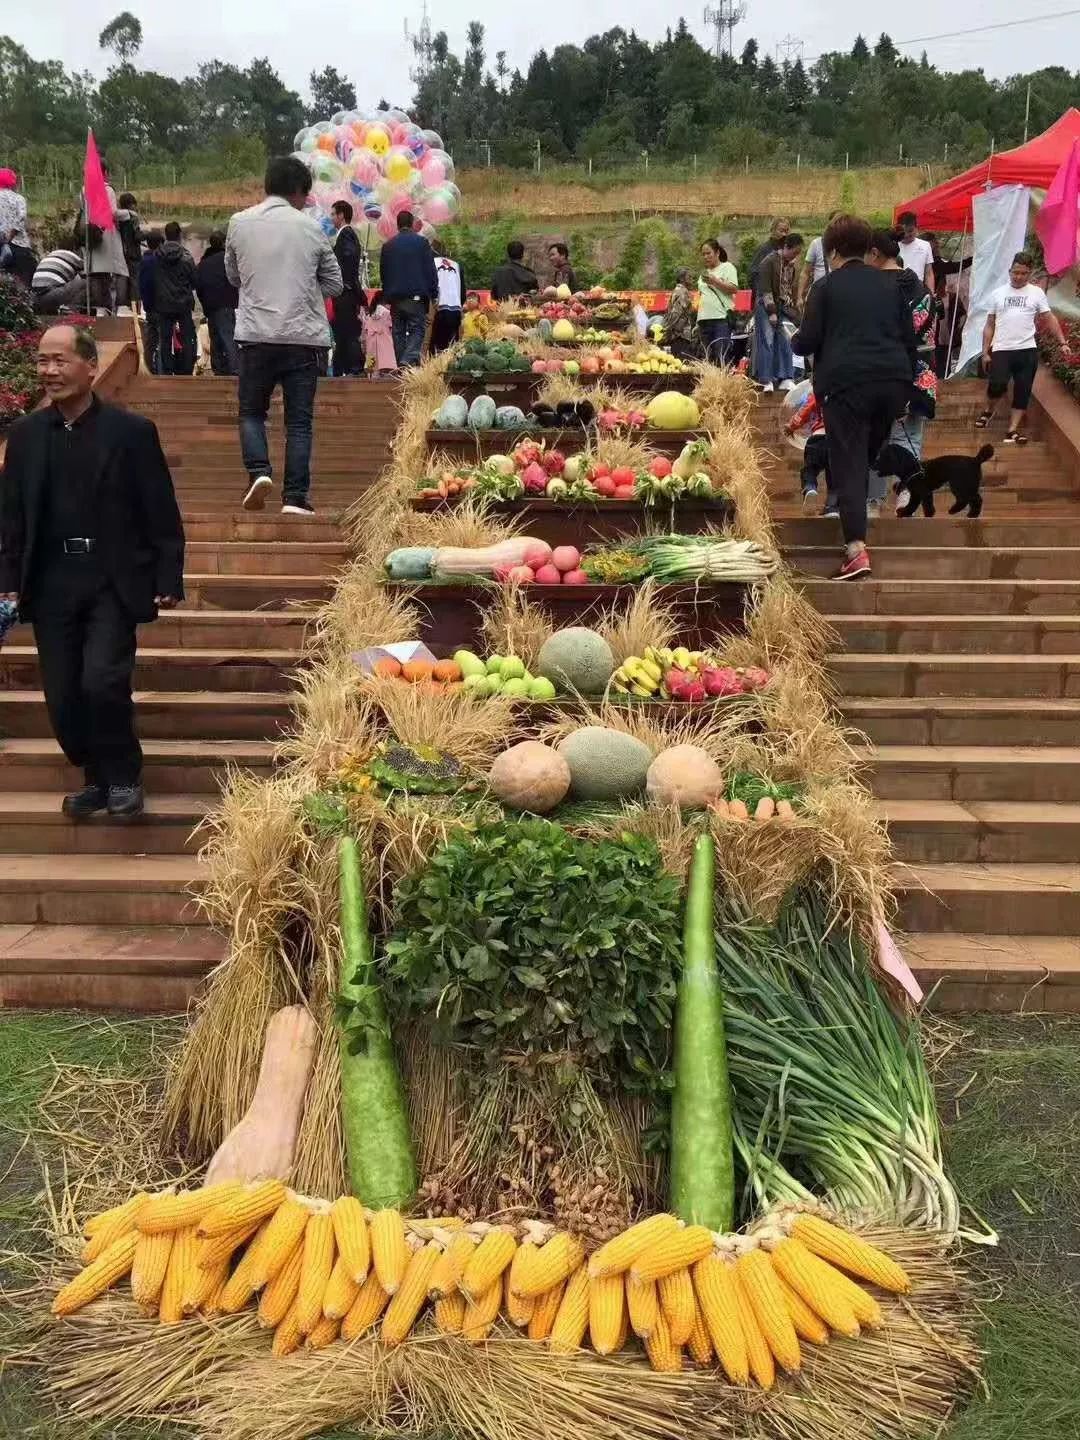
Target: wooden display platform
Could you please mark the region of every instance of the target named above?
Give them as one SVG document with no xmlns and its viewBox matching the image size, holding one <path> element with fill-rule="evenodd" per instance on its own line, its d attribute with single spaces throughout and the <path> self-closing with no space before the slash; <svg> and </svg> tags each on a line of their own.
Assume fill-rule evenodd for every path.
<svg viewBox="0 0 1080 1440">
<path fill-rule="evenodd" d="M 727 497 L 711 502 L 696 499 L 662 502 L 649 506 L 636 501 L 599 500 L 596 504 L 583 503 L 570 505 L 539 497 L 504 502 L 490 507 L 492 513 L 519 520 L 521 532 L 551 545 L 572 544 L 580 548 L 640 533 L 648 527 L 664 527 L 683 534 L 694 534 L 728 523 L 734 518 L 735 507 Z M 414 509 L 426 513 L 442 512 L 452 508 L 456 501 L 415 498 L 411 503 Z"/>
</svg>

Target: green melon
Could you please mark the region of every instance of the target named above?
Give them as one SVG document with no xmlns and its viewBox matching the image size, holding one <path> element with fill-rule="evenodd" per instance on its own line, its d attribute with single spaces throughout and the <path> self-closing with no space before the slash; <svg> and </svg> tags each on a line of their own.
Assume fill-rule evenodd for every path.
<svg viewBox="0 0 1080 1440">
<path fill-rule="evenodd" d="M 600 695 L 604 692 L 615 668 L 614 656 L 608 643 L 596 632 L 586 627 L 576 626 L 556 631 L 544 644 L 540 651 L 536 668 L 537 674 L 549 679 L 560 689 L 574 691 L 584 696 Z"/>
<path fill-rule="evenodd" d="M 623 732 L 598 726 L 588 726 L 573 732 L 556 747 L 570 768 L 572 796 L 584 800 L 610 800 L 634 796 L 643 791 L 653 754 L 644 743 Z"/>
</svg>

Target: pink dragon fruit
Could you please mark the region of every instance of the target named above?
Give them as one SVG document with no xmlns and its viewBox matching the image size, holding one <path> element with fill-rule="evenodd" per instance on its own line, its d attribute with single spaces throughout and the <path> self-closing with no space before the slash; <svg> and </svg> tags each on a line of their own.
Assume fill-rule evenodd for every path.
<svg viewBox="0 0 1080 1440">
<path fill-rule="evenodd" d="M 527 465 L 521 473 L 521 478 L 526 493 L 541 495 L 545 492 L 549 477 L 542 465 L 534 461 Z"/>
<path fill-rule="evenodd" d="M 721 698 L 743 693 L 743 687 L 737 672 L 731 667 L 709 668 L 704 675 L 704 683 L 707 693 L 714 698 Z"/>
</svg>

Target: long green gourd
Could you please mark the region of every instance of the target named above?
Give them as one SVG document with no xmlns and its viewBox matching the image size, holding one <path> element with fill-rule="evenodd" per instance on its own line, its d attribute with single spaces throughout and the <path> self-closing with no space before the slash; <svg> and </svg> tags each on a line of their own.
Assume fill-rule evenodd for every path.
<svg viewBox="0 0 1080 1440">
<path fill-rule="evenodd" d="M 699 1223 L 718 1231 L 730 1231 L 734 1218 L 734 1160 L 731 1095 L 728 1071 L 724 1021 L 724 1004 L 716 960 L 714 923 L 715 848 L 711 836 L 703 835 L 696 842 L 690 871 L 685 911 L 683 967 L 677 990 L 675 1030 L 674 1090 L 671 1117 L 670 1202 L 672 1211 L 687 1223 Z"/>
<path fill-rule="evenodd" d="M 340 1056 L 343 1129 L 352 1191 L 370 1208 L 401 1207 L 413 1199 L 417 1186 L 416 1168 L 405 1098 L 382 995 L 375 975 L 361 867 L 356 841 L 347 835 L 339 840 L 339 892 L 342 951 L 339 984 L 341 1000 L 351 1007 L 352 1021 L 340 1031 Z"/>
</svg>

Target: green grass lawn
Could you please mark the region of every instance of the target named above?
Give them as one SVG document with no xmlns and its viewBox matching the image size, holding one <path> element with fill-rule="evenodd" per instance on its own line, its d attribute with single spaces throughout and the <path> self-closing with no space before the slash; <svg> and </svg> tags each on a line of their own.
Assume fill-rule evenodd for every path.
<svg viewBox="0 0 1080 1440">
<path fill-rule="evenodd" d="M 938 1082 L 952 1172 L 965 1199 L 983 1223 L 1000 1231 L 1000 1246 L 968 1251 L 986 1311 L 987 1393 L 976 1398 L 948 1432 L 948 1440 L 1076 1440 L 1080 1435 L 1080 1130 L 1080 1020 L 1038 1016 L 970 1018 L 939 1064 Z M 0 1284 L 17 1290 L 28 1278 L 11 1251 L 41 1248 L 33 1226 L 40 1204 L 40 1146 L 27 1140 L 43 1090 L 53 1079 L 52 1061 L 130 1072 L 146 1066 L 154 1045 L 173 1032 L 167 1022 L 111 1022 L 67 1014 L 0 1014 L 0 1093 L 5 1101 L 0 1122 Z M 8 1440 L 84 1440 L 87 1425 L 57 1419 L 39 1394 L 38 1376 L 26 1371 L 0 1371 L 0 1438 Z M 156 1429 L 110 1426 L 108 1440 L 142 1440 Z M 10 1337 L 0 1305 L 0 1350 Z"/>
</svg>

